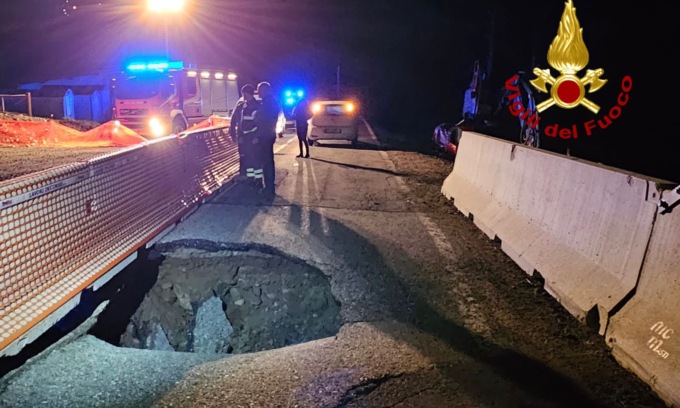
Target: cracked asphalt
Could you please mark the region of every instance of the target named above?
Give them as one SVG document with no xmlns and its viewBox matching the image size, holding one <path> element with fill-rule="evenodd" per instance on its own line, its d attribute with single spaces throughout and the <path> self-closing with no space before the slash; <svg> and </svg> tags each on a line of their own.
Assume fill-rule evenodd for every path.
<svg viewBox="0 0 680 408">
<path fill-rule="evenodd" d="M 319 268 L 330 278 L 332 294 L 340 301 L 343 326 L 337 336 L 273 350 L 202 361 L 176 352 L 172 360 L 143 350 L 122 350 L 86 335 L 25 366 L 0 387 L 1 407 L 35 406 L 45 401 L 52 407 L 77 407 L 89 401 L 91 406 L 216 407 L 428 407 L 661 407 L 665 406 L 637 377 L 616 364 L 602 338 L 575 320 L 531 278 L 527 276 L 443 197 L 439 190 L 453 163 L 416 152 L 380 146 L 369 128 L 362 125 L 358 149 L 340 145 L 311 147 L 311 159 L 296 159 L 297 142 L 291 134 L 277 141 L 277 197 L 269 202 L 250 197 L 238 185 L 215 196 L 156 244 L 159 252 L 181 247 L 249 248 L 290 257 Z M 134 384 L 136 378 L 150 388 L 136 406 L 122 387 L 109 386 L 115 377 L 118 384 Z M 381 142 L 396 142 L 397 136 L 378 128 Z M 109 356 L 125 352 L 127 364 L 119 364 Z M 36 383 L 36 372 L 54 372 Z M 107 370 L 95 370 L 100 361 L 106 362 Z M 187 359 L 184 364 L 172 363 L 173 359 Z M 80 358 L 87 353 L 89 364 Z M 151 375 L 157 380 L 142 382 Z"/>
</svg>

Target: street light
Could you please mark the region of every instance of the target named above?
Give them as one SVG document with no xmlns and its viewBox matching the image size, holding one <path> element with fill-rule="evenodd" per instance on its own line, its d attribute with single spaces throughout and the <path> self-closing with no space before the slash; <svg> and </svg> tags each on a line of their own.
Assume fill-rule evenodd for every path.
<svg viewBox="0 0 680 408">
<path fill-rule="evenodd" d="M 185 4 L 185 0 L 148 0 L 147 4 L 149 11 L 156 12 L 161 12 L 163 13 L 168 12 L 178 12 L 184 9 Z"/>
<path fill-rule="evenodd" d="M 165 43 L 165 49 L 166 57 L 169 57 L 169 43 L 168 20 L 168 14 L 181 12 L 185 6 L 185 0 L 147 0 L 147 9 L 153 13 L 159 13 L 164 15 Z"/>
</svg>

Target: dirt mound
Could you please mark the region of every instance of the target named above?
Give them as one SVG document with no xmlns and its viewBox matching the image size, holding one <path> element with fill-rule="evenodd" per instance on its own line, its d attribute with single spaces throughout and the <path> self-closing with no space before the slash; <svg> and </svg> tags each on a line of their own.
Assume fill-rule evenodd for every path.
<svg viewBox="0 0 680 408">
<path fill-rule="evenodd" d="M 81 120 L 65 119 L 61 119 L 56 122 L 62 125 L 78 130 L 82 132 L 86 132 L 95 128 L 103 124 L 93 121 Z"/>
<path fill-rule="evenodd" d="M 134 145 L 146 141 L 143 137 L 116 122 L 108 122 L 85 132 L 61 124 L 57 121 L 33 119 L 26 120 L 22 119 L 0 119 L 0 146 L 27 146 L 46 147 L 50 146 L 69 147 L 121 147 Z M 88 125 L 83 125 L 84 129 Z"/>
<path fill-rule="evenodd" d="M 195 130 L 207 128 L 215 126 L 227 126 L 231 123 L 230 119 L 223 117 L 214 115 L 204 120 L 191 126 L 188 130 Z"/>
</svg>

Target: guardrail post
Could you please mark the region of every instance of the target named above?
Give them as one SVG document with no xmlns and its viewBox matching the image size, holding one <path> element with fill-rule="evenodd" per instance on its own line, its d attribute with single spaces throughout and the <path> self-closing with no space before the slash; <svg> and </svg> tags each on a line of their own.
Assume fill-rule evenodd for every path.
<svg viewBox="0 0 680 408">
<path fill-rule="evenodd" d="M 32 101 L 31 92 L 27 92 L 26 94 L 27 96 L 28 114 L 31 118 L 33 116 L 32 113 Z"/>
<path fill-rule="evenodd" d="M 4 97 L 1 97 L 2 111 L 3 113 L 6 112 L 5 107 L 5 101 Z"/>
</svg>

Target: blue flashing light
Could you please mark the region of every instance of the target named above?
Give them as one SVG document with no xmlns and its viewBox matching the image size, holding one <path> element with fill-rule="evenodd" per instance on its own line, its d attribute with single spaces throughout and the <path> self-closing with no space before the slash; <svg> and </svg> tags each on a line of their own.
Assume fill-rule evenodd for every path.
<svg viewBox="0 0 680 408">
<path fill-rule="evenodd" d="M 302 90 L 298 90 L 297 92 L 297 96 L 298 98 L 302 98 L 304 95 L 304 91 Z"/>
<path fill-rule="evenodd" d="M 183 69 L 184 67 L 183 61 L 153 61 L 149 62 L 138 62 L 132 63 L 127 66 L 127 71 L 163 71 L 171 69 Z"/>
<path fill-rule="evenodd" d="M 291 105 L 295 104 L 295 99 L 291 97 L 290 97 L 288 98 L 287 98 L 285 102 L 286 102 L 287 105 Z"/>
<path fill-rule="evenodd" d="M 131 64 L 129 65 L 128 65 L 127 69 L 131 71 L 145 70 L 146 68 L 146 64 Z"/>
<path fill-rule="evenodd" d="M 285 96 L 288 98 L 290 98 L 292 95 L 292 91 L 288 90 L 285 92 Z"/>
</svg>

